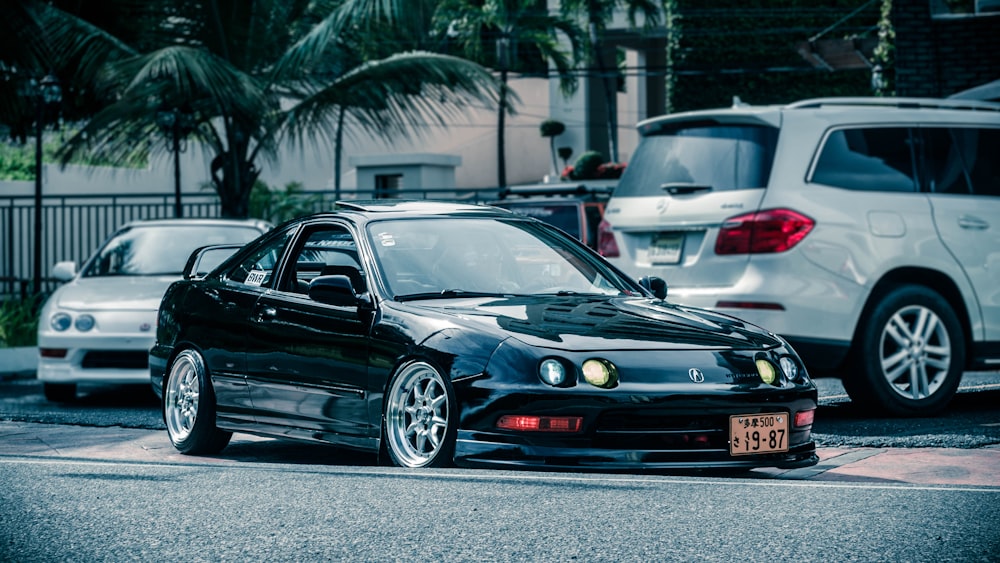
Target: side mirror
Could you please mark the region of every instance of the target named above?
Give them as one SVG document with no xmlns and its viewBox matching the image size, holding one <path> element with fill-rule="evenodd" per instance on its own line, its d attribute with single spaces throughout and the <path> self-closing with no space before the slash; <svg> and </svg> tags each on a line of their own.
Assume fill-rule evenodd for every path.
<svg viewBox="0 0 1000 563">
<path fill-rule="evenodd" d="M 653 276 L 644 276 L 639 281 L 640 285 L 651 292 L 655 297 L 662 300 L 666 298 L 667 294 L 667 282 L 661 278 Z"/>
<path fill-rule="evenodd" d="M 73 261 L 61 261 L 54 265 L 51 272 L 52 277 L 62 282 L 71 280 L 76 274 L 76 263 Z"/>
<path fill-rule="evenodd" d="M 309 284 L 308 294 L 310 298 L 317 302 L 337 306 L 357 306 L 359 301 L 349 277 L 345 275 L 327 275 L 314 278 Z"/>
</svg>

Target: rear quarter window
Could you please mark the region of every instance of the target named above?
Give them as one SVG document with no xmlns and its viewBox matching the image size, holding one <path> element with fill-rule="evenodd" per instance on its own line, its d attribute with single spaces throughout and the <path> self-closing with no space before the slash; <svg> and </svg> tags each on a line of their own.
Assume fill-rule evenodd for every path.
<svg viewBox="0 0 1000 563">
<path fill-rule="evenodd" d="M 817 183 L 847 189 L 861 191 L 915 192 L 917 188 L 913 146 L 913 131 L 907 127 L 881 127 L 877 128 L 859 128 L 835 130 L 828 135 L 821 150 L 811 181 Z"/>
</svg>

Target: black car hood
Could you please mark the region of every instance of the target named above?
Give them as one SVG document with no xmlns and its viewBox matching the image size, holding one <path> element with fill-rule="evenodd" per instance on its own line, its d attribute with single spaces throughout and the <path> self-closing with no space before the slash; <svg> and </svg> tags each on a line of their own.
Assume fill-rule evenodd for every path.
<svg viewBox="0 0 1000 563">
<path fill-rule="evenodd" d="M 560 296 L 530 297 L 517 296 L 494 298 L 432 300 L 406 303 L 411 307 L 448 316 L 454 324 L 471 329 L 503 333 L 532 346 L 581 351 L 626 350 L 735 349 L 768 349 L 783 345 L 782 341 L 763 329 L 729 316 L 652 299 L 631 297 L 582 296 Z"/>
</svg>

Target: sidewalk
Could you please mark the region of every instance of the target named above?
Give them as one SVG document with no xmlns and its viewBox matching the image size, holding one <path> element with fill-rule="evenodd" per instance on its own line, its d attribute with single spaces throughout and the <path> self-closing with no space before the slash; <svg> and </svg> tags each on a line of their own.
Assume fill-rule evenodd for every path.
<svg viewBox="0 0 1000 563">
<path fill-rule="evenodd" d="M 312 464 L 374 464 L 374 456 L 336 450 L 325 446 L 287 442 L 240 434 L 235 434 L 229 447 L 217 456 L 194 457 L 179 454 L 169 442 L 165 431 L 110 427 L 93 427 L 0 421 L 0 456 L 28 456 L 157 463 L 241 464 L 250 462 Z M 792 470 L 760 469 L 750 475 L 762 478 L 832 482 L 1000 487 L 1000 446 L 974 449 L 940 448 L 819 448 L 820 462 L 816 466 Z"/>
</svg>

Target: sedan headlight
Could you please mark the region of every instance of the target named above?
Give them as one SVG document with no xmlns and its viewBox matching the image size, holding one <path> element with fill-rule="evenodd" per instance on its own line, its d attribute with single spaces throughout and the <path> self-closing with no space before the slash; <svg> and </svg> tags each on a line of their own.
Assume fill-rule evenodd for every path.
<svg viewBox="0 0 1000 563">
<path fill-rule="evenodd" d="M 780 358 L 779 363 L 781 369 L 784 373 L 788 380 L 795 382 L 799 382 L 803 374 L 800 371 L 798 364 L 790 357 L 784 356 Z"/>
<path fill-rule="evenodd" d="M 542 361 L 539 365 L 539 377 L 546 383 L 553 386 L 565 386 L 567 379 L 567 371 L 563 363 L 555 359 L 550 358 Z"/>
<path fill-rule="evenodd" d="M 589 383 L 597 387 L 609 389 L 617 386 L 618 382 L 618 373 L 616 368 L 611 362 L 601 359 L 588 359 L 583 364 L 582 368 L 584 379 Z"/>
<path fill-rule="evenodd" d="M 69 314 L 60 312 L 53 315 L 50 319 L 50 325 L 52 329 L 59 332 L 66 331 L 73 322 Z"/>
<path fill-rule="evenodd" d="M 74 323 L 75 328 L 81 332 L 86 332 L 92 329 L 95 325 L 95 320 L 93 316 L 89 314 L 83 314 L 78 317 Z"/>
</svg>

